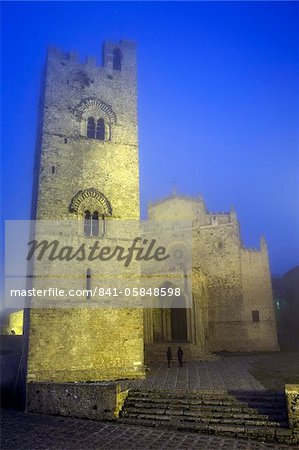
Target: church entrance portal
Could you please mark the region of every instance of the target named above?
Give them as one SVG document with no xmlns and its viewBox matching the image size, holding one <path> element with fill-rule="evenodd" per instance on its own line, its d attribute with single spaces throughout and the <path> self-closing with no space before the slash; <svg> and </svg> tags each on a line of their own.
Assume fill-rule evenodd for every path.
<svg viewBox="0 0 299 450">
<path fill-rule="evenodd" d="M 172 308 L 171 311 L 171 332 L 172 340 L 177 341 L 186 341 L 187 339 L 187 321 L 186 308 Z"/>
<path fill-rule="evenodd" d="M 187 342 L 188 338 L 187 325 L 188 327 L 187 318 L 187 311 L 184 296 L 174 297 L 173 298 L 169 308 L 163 308 L 154 310 L 154 341 L 157 342 L 184 341 Z"/>
</svg>

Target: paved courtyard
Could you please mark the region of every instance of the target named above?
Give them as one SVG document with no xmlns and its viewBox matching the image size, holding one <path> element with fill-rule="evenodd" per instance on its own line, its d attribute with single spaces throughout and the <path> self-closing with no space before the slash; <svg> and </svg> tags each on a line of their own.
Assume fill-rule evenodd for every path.
<svg viewBox="0 0 299 450">
<path fill-rule="evenodd" d="M 284 449 L 291 448 L 295 450 L 295 446 L 290 446 L 278 444 L 267 444 L 260 442 L 249 441 L 188 432 L 182 432 L 136 426 L 129 426 L 86 420 L 17 412 L 13 411 L 2 411 L 1 444 L 1 450 L 75 450 L 115 449 L 122 450 L 139 449 L 175 449 L 186 450 L 200 449 L 253 450 Z"/>
<path fill-rule="evenodd" d="M 165 429 L 128 425 L 62 417 L 19 412 L 12 410 L 2 410 L 1 444 L 0 448 L 4 450 L 12 449 L 17 450 L 68 450 L 117 449 L 121 450 L 134 449 L 226 449 L 230 450 L 241 449 L 250 449 L 254 450 L 295 448 L 299 447 L 242 440 L 241 439 Z M 183 368 L 179 368 L 175 360 L 168 370 L 166 362 L 157 362 L 152 365 L 145 380 L 123 382 L 124 387 L 128 386 L 149 389 L 153 388 L 162 389 L 178 389 L 211 390 L 215 392 L 231 390 L 246 390 L 283 389 L 284 383 L 289 382 L 298 383 L 299 375 L 299 355 L 297 351 L 288 353 L 277 353 L 237 355 L 227 355 L 216 360 L 199 362 L 190 361 L 185 363 Z"/>
<path fill-rule="evenodd" d="M 157 362 L 152 364 L 144 380 L 139 380 L 128 383 L 124 383 L 124 386 L 137 387 L 143 389 L 167 389 L 200 390 L 224 391 L 237 390 L 262 390 L 266 389 L 275 390 L 283 390 L 285 384 L 290 383 L 299 384 L 299 351 L 282 352 L 247 354 L 238 354 L 221 356 L 218 360 L 197 362 L 195 361 L 189 361 L 185 362 L 183 368 L 178 367 L 177 360 L 173 360 L 169 369 L 167 367 L 167 362 Z"/>
<path fill-rule="evenodd" d="M 222 358 L 216 361 L 196 362 L 194 361 L 186 362 L 181 369 L 176 362 L 172 362 L 171 367 L 167 369 L 167 363 L 159 362 L 152 364 L 146 378 L 142 380 L 131 382 L 130 386 L 138 387 L 144 389 L 149 389 L 153 388 L 160 389 L 207 390 L 217 391 L 236 390 L 264 390 L 263 386 L 249 373 L 249 363 L 244 358 L 236 357 Z"/>
</svg>

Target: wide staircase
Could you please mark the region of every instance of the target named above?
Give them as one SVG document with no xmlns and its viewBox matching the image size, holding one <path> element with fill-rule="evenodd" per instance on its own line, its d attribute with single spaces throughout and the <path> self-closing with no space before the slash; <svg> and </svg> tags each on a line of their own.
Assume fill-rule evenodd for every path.
<svg viewBox="0 0 299 450">
<path fill-rule="evenodd" d="M 161 361 L 166 361 L 166 352 L 168 347 L 171 347 L 173 357 L 173 361 L 177 362 L 177 350 L 178 346 L 181 346 L 183 353 L 183 361 L 207 361 L 216 360 L 220 358 L 219 356 L 210 352 L 206 350 L 201 349 L 197 346 L 195 344 L 183 342 L 184 343 L 177 342 L 173 342 L 154 343 L 145 345 L 145 362 L 150 365 L 154 362 Z"/>
<path fill-rule="evenodd" d="M 284 393 L 275 391 L 246 391 L 215 393 L 196 391 L 161 390 L 143 390 L 131 389 L 120 414 L 120 421 L 127 424 L 155 427 L 167 427 L 179 430 L 192 431 L 258 440 L 291 444 L 298 444 L 298 435 L 288 429 L 287 414 Z"/>
</svg>

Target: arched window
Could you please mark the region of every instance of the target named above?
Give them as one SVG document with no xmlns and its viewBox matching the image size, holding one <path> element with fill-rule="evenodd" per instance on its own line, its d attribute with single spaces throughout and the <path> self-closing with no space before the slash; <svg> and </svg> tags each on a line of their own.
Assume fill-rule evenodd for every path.
<svg viewBox="0 0 299 450">
<path fill-rule="evenodd" d="M 98 236 L 99 234 L 104 235 L 105 233 L 105 216 L 104 214 L 100 214 L 100 216 L 98 211 L 95 211 L 91 214 L 89 210 L 86 210 L 84 214 L 84 236 Z"/>
<path fill-rule="evenodd" d="M 100 118 L 97 122 L 96 133 L 96 139 L 101 140 L 105 140 L 105 126 L 104 119 Z"/>
<path fill-rule="evenodd" d="M 93 117 L 89 117 L 87 120 L 87 138 L 91 139 L 95 139 L 95 121 Z"/>
<path fill-rule="evenodd" d="M 91 215 L 89 210 L 86 210 L 84 214 L 84 236 L 90 236 L 91 234 Z"/>
<path fill-rule="evenodd" d="M 98 236 L 99 232 L 99 216 L 98 211 L 96 211 L 93 213 L 92 220 L 92 235 L 94 236 Z"/>
<path fill-rule="evenodd" d="M 120 71 L 121 69 L 121 50 L 119 48 L 115 48 L 113 51 L 113 69 L 116 70 Z"/>
</svg>

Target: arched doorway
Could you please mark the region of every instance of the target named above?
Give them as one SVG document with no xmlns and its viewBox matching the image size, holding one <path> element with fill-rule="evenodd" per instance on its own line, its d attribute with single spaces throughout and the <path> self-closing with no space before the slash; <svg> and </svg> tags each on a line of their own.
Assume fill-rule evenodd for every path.
<svg viewBox="0 0 299 450">
<path fill-rule="evenodd" d="M 171 306 L 170 314 L 171 324 L 171 336 L 173 341 L 188 341 L 187 324 L 187 313 L 186 309 L 185 300 L 183 296 L 175 298 Z"/>
<path fill-rule="evenodd" d="M 171 330 L 172 340 L 175 341 L 187 341 L 187 322 L 186 309 L 184 308 L 176 308 L 171 310 Z"/>
<path fill-rule="evenodd" d="M 155 342 L 188 341 L 188 325 L 186 304 L 184 296 L 174 296 L 166 298 L 168 299 L 164 303 L 164 308 L 158 308 L 153 311 L 153 339 Z"/>
</svg>

